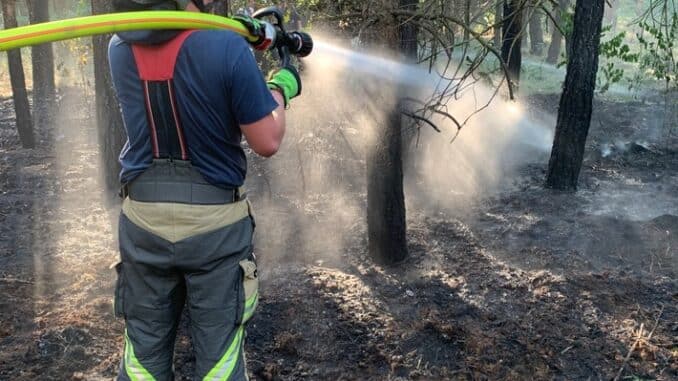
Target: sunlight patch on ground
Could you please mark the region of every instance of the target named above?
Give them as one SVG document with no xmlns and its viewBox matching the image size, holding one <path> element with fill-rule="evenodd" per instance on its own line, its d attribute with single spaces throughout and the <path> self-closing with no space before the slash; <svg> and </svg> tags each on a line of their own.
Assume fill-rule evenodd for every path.
<svg viewBox="0 0 678 381">
<path fill-rule="evenodd" d="M 394 324 L 394 320 L 385 304 L 382 303 L 379 295 L 375 295 L 372 290 L 360 277 L 345 273 L 339 270 L 319 267 L 311 267 L 306 271 L 313 280 L 313 284 L 326 291 L 325 296 L 333 300 L 342 312 L 356 320 L 361 322 L 365 322 L 373 319 L 376 317 L 382 322 L 388 325 Z"/>
</svg>

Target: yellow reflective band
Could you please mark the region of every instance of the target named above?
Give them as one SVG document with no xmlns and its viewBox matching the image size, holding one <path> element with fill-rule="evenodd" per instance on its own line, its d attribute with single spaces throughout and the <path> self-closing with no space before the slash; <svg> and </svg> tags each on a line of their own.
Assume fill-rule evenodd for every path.
<svg viewBox="0 0 678 381">
<path fill-rule="evenodd" d="M 252 316 L 257 306 L 258 302 L 258 291 L 248 299 L 245 304 L 245 309 L 243 317 L 243 321 L 248 321 Z"/>
<path fill-rule="evenodd" d="M 124 361 L 124 367 L 127 374 L 131 381 L 155 381 L 155 379 L 140 363 L 136 357 L 134 353 L 134 349 L 125 329 L 125 338 Z"/>
<path fill-rule="evenodd" d="M 225 354 L 215 366 L 203 379 L 203 381 L 227 381 L 230 377 L 235 369 L 235 367 L 242 351 L 242 344 L 244 332 L 244 326 L 240 325 L 236 331 L 234 337 Z"/>
</svg>

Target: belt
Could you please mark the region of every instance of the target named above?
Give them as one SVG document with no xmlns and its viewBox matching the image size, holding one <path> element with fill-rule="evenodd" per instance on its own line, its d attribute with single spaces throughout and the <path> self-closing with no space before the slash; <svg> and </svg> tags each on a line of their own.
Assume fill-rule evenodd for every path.
<svg viewBox="0 0 678 381">
<path fill-rule="evenodd" d="M 188 162 L 169 162 L 155 159 L 152 166 L 132 181 L 123 185 L 120 192 L 122 198 L 128 197 L 132 200 L 142 202 L 161 202 L 206 205 L 227 204 L 236 202 L 246 199 L 246 193 L 237 188 L 223 188 L 207 183 L 197 171 Z"/>
<path fill-rule="evenodd" d="M 128 197 L 134 201 L 147 202 L 163 202 L 189 204 L 200 204 L 204 205 L 225 204 L 237 202 L 246 199 L 246 193 L 241 194 L 240 189 L 224 189 L 212 185 L 188 183 L 156 182 L 155 183 L 143 182 L 133 182 L 121 186 L 120 196 L 124 198 Z"/>
</svg>

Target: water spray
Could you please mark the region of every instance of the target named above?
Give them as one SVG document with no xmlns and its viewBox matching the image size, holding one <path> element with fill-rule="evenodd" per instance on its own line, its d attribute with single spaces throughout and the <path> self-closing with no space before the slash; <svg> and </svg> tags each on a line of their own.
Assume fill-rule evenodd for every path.
<svg viewBox="0 0 678 381">
<path fill-rule="evenodd" d="M 239 21 L 231 18 L 209 14 L 193 12 L 173 11 L 143 11 L 106 14 L 74 18 L 24 26 L 0 31 L 0 51 L 89 36 L 130 31 L 150 30 L 213 29 L 229 30 L 241 35 L 252 43 L 261 37 L 254 35 Z M 268 7 L 256 12 L 253 16 L 261 20 L 267 28 L 272 28 L 276 33 L 271 48 L 277 50 L 283 63 L 288 63 L 290 55 L 304 57 L 310 54 L 313 49 L 313 40 L 309 34 L 297 31 L 287 32 L 284 27 L 282 11 L 275 7 Z M 270 22 L 263 19 L 273 17 L 275 21 Z"/>
</svg>

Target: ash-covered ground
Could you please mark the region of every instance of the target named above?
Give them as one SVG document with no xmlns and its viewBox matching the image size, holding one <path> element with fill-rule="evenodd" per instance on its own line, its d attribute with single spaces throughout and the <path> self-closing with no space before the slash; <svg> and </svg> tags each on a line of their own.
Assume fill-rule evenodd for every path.
<svg viewBox="0 0 678 381">
<path fill-rule="evenodd" d="M 427 197 L 425 186 L 408 186 L 408 231 L 410 259 L 395 267 L 377 267 L 368 259 L 364 210 L 364 161 L 360 149 L 352 148 L 352 126 L 338 123 L 312 134 L 291 131 L 280 157 L 271 161 L 251 160 L 249 190 L 257 210 L 257 251 L 262 279 L 260 308 L 249 328 L 247 349 L 252 380 L 437 380 L 612 379 L 617 376 L 674 381 L 678 376 L 678 248 L 678 143 L 671 133 L 656 122 L 662 103 L 651 100 L 643 102 L 597 102 L 578 193 L 557 193 L 543 188 L 548 155 L 536 154 L 496 187 L 462 208 L 439 197 Z M 111 380 L 122 350 L 122 322 L 113 318 L 111 303 L 115 275 L 109 266 L 117 260 L 115 237 L 116 206 L 104 202 L 99 183 L 96 130 L 87 110 L 92 108 L 75 90 L 62 89 L 61 112 L 53 126 L 37 126 L 40 146 L 34 150 L 20 149 L 10 99 L 0 103 L 0 380 Z M 185 321 L 178 341 L 176 361 L 179 380 L 189 380 L 193 362 Z M 554 114 L 558 96 L 532 98 L 528 109 Z M 293 184 L 277 184 L 280 177 L 295 178 Z"/>
</svg>

